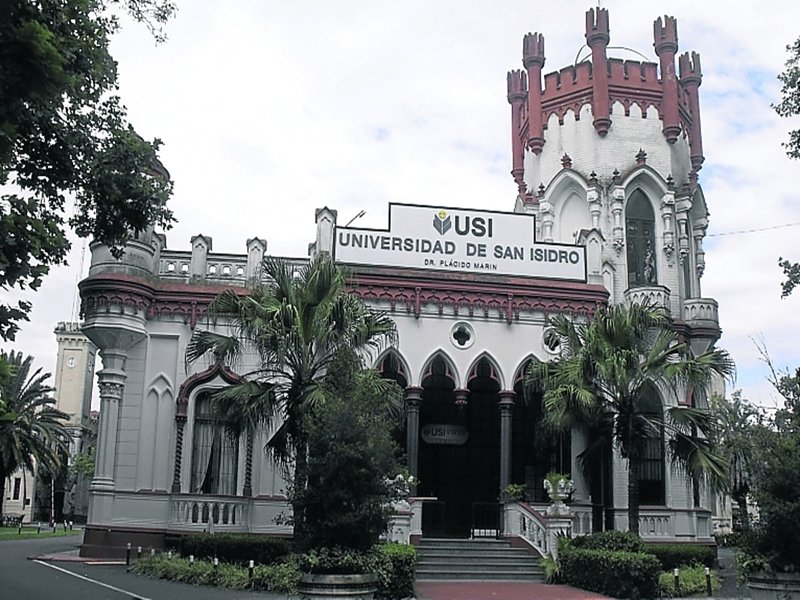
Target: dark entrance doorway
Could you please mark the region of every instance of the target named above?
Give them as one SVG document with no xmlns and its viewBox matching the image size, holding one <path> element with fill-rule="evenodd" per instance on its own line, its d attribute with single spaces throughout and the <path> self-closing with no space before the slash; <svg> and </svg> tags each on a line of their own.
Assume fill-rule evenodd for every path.
<svg viewBox="0 0 800 600">
<path fill-rule="evenodd" d="M 490 363 L 484 360 L 478 363 L 468 379 L 468 389 L 456 391 L 453 375 L 445 361 L 438 357 L 432 363 L 422 382 L 423 391 L 420 414 L 419 480 L 418 493 L 423 496 L 437 497 L 436 501 L 425 503 L 423 510 L 423 535 L 427 537 L 467 537 L 496 530 L 499 517 L 498 497 L 499 493 L 499 424 L 498 393 L 500 388 Z"/>
</svg>

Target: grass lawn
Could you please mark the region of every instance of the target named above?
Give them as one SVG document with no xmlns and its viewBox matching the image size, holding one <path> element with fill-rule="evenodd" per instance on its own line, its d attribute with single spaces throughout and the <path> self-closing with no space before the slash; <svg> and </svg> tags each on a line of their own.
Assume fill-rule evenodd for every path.
<svg viewBox="0 0 800 600">
<path fill-rule="evenodd" d="M 0 542 L 14 540 L 41 538 L 47 538 L 73 536 L 77 536 L 83 533 L 83 529 L 77 529 L 64 531 L 63 526 L 59 526 L 54 534 L 51 528 L 43 526 L 40 533 L 37 534 L 37 528 L 26 525 L 22 527 L 22 532 L 18 533 L 17 527 L 4 527 L 0 528 Z"/>
</svg>

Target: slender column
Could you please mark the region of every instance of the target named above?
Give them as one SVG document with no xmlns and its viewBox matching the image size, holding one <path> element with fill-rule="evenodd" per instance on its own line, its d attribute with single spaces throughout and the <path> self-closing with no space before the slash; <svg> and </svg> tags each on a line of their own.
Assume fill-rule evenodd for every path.
<svg viewBox="0 0 800 600">
<path fill-rule="evenodd" d="M 176 415 L 176 441 L 173 477 L 171 492 L 174 494 L 180 493 L 181 489 L 181 480 L 182 462 L 183 446 L 184 430 L 186 422 L 186 415 Z"/>
<path fill-rule="evenodd" d="M 592 50 L 592 72 L 593 90 L 592 107 L 594 118 L 593 124 L 599 136 L 603 137 L 607 134 L 612 122 L 610 118 L 610 102 L 608 76 L 608 67 L 606 49 L 610 39 L 608 13 L 607 9 L 597 7 L 586 12 L 586 36 L 587 44 Z"/>
<path fill-rule="evenodd" d="M 246 454 L 245 469 L 243 491 L 243 496 L 250 497 L 253 495 L 252 490 L 252 475 L 253 453 L 253 442 L 254 432 L 252 429 L 248 431 L 246 445 Z"/>
<path fill-rule="evenodd" d="M 126 375 L 124 371 L 124 365 L 126 353 L 120 350 L 101 350 L 104 367 L 98 374 L 100 401 L 100 425 L 98 433 L 95 474 L 91 484 L 93 489 L 113 490 L 115 486 L 115 461 L 118 425 L 120 406 L 123 398 Z"/>
<path fill-rule="evenodd" d="M 691 113 L 691 125 L 689 132 L 690 155 L 693 169 L 697 171 L 701 170 L 704 157 L 702 143 L 701 125 L 699 103 L 699 88 L 702 78 L 702 73 L 699 54 L 695 52 L 690 53 L 686 52 L 679 58 L 680 80 L 687 93 L 690 113 Z"/>
<path fill-rule="evenodd" d="M 574 491 L 573 495 L 574 501 L 581 502 L 589 502 L 589 490 L 587 482 L 580 464 L 579 455 L 585 451 L 587 447 L 587 436 L 585 431 L 574 427 L 571 432 L 571 461 L 572 469 L 571 476 L 574 486 Z"/>
<path fill-rule="evenodd" d="M 524 73 L 518 70 L 509 72 L 507 76 L 507 97 L 512 109 L 512 169 L 511 174 L 518 187 L 519 196 L 524 197 L 526 189 L 524 181 L 524 151 L 520 135 L 523 104 L 527 95 L 527 80 Z"/>
<path fill-rule="evenodd" d="M 419 413 L 421 401 L 421 396 L 423 389 L 420 387 L 411 386 L 406 388 L 405 392 L 407 427 L 407 441 L 406 445 L 408 466 L 409 473 L 413 476 L 415 480 L 418 479 L 419 425 Z M 416 495 L 416 483 L 410 489 L 412 495 Z"/>
<path fill-rule="evenodd" d="M 678 94 L 678 83 L 675 70 L 675 56 L 678 50 L 677 29 L 676 21 L 673 17 L 665 16 L 663 22 L 660 16 L 654 23 L 654 45 L 656 53 L 660 60 L 663 100 L 663 133 L 670 145 L 676 141 L 681 130 L 679 115 Z"/>
<path fill-rule="evenodd" d="M 512 391 L 503 391 L 499 392 L 500 426 L 500 497 L 504 498 L 506 486 L 510 484 L 511 463 L 512 453 L 512 424 L 514 401 L 516 394 Z"/>
<path fill-rule="evenodd" d="M 523 64 L 527 70 L 528 80 L 528 120 L 529 124 L 528 139 L 528 144 L 531 150 L 538 156 L 541 152 L 545 141 L 543 135 L 542 90 L 541 79 L 541 72 L 545 63 L 544 46 L 544 35 L 537 33 L 532 34 L 528 33 L 523 40 Z"/>
</svg>

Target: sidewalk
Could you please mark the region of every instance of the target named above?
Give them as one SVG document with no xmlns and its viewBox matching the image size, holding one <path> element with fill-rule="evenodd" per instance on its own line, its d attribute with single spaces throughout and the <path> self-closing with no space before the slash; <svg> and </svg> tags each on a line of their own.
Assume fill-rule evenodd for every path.
<svg viewBox="0 0 800 600">
<path fill-rule="evenodd" d="M 416 596 L 418 600 L 590 600 L 601 600 L 607 598 L 602 595 L 574 588 L 564 585 L 547 585 L 542 583 L 528 582 L 476 581 L 446 581 L 426 582 L 416 583 Z"/>
</svg>

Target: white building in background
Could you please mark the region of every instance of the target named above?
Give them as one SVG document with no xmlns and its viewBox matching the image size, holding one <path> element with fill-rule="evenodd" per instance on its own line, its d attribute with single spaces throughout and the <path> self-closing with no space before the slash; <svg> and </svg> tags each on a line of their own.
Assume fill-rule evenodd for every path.
<svg viewBox="0 0 800 600">
<path fill-rule="evenodd" d="M 545 59 L 543 35 L 528 33 L 523 42 L 523 69 L 508 74 L 508 98 L 512 114 L 512 174 L 517 188 L 504 213 L 447 207 L 391 204 L 384 231 L 337 226 L 336 210 L 317 210 L 317 237 L 311 253 L 329 252 L 352 271 L 352 292 L 374 307 L 388 311 L 398 324 L 399 343 L 374 359 L 374 366 L 406 389 L 408 468 L 421 480 L 416 494 L 436 500 L 412 501 L 410 519 L 392 535 L 465 537 L 497 531 L 500 494 L 509 483 L 525 485 L 528 504 L 514 508 L 535 528 L 536 507 L 545 502 L 542 480 L 549 471 L 571 472 L 576 485 L 572 500 L 573 532 L 627 527 L 627 466 L 616 451 L 608 452 L 588 481 L 576 465 L 587 439 L 580 431 L 554 438 L 540 430 L 541 403 L 523 401 L 521 381 L 526 365 L 558 356 L 560 340 L 548 330 L 548 318 L 561 312 L 583 319 L 605 304 L 651 300 L 667 309 L 678 333 L 699 353 L 720 338 L 716 302 L 700 293 L 708 212 L 698 176 L 703 160 L 698 93 L 701 77 L 698 54 L 678 54 L 675 19 L 656 20 L 654 45 L 660 64 L 608 58 L 608 12 L 589 10 L 585 35 L 592 58 L 541 77 Z M 278 516 L 286 513 L 285 480 L 261 450 L 270 434 L 263 430 L 252 443 L 228 444 L 208 410 L 208 394 L 236 380 L 250 365 L 185 364 L 185 348 L 195 328 L 214 327 L 206 318 L 207 304 L 223 289 L 241 289 L 258 279 L 268 242 L 256 237 L 247 240 L 245 254 L 213 253 L 211 236 L 193 236 L 190 250 L 170 250 L 163 235 L 146 232 L 130 243 L 121 262 L 94 244 L 89 277 L 80 284 L 85 335 L 99 348 L 104 368 L 98 373 L 101 404 L 97 463 L 83 553 L 92 554 L 129 543 L 162 545 L 165 535 L 210 529 L 275 534 L 291 533 Z M 710 497 L 669 467 L 663 439 L 655 435 L 640 473 L 642 506 L 640 532 L 647 540 L 711 540 Z M 652 412 L 695 399 L 653 388 Z M 531 537 L 530 533 L 505 526 L 506 534 Z"/>
</svg>

